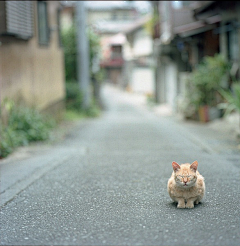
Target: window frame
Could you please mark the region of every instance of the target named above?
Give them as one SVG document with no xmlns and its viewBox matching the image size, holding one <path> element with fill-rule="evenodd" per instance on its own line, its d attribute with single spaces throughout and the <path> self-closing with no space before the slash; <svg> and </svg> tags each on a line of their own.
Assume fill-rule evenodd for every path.
<svg viewBox="0 0 240 246">
<path fill-rule="evenodd" d="M 27 41 L 27 40 L 31 39 L 34 35 L 34 22 L 33 3 L 30 1 L 1 1 L 0 4 L 0 8 L 1 12 L 0 17 L 0 36 L 3 37 L 14 38 Z"/>
<path fill-rule="evenodd" d="M 46 1 L 37 1 L 37 5 L 38 25 L 38 41 L 39 45 L 44 46 L 48 46 L 50 41 L 50 32 L 48 14 L 48 6 Z M 44 11 L 43 13 L 41 9 L 43 5 L 43 11 Z M 42 22 L 42 20 L 45 20 L 45 22 Z M 44 26 L 41 26 L 42 25 Z"/>
<path fill-rule="evenodd" d="M 58 44 L 61 49 L 63 47 L 62 38 L 62 31 L 61 18 L 61 14 L 62 10 L 63 9 L 59 8 L 57 10 L 57 27 L 58 31 L 57 29 L 58 33 Z"/>
</svg>

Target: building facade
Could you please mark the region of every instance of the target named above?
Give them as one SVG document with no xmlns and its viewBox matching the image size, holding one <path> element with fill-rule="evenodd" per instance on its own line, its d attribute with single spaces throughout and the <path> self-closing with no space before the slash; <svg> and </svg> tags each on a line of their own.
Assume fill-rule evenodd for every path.
<svg viewBox="0 0 240 246">
<path fill-rule="evenodd" d="M 161 1 L 159 4 L 159 12 L 161 17 L 160 22 L 160 35 L 159 39 L 155 40 L 155 53 L 157 53 L 156 93 L 157 103 L 165 103 L 169 105 L 173 112 L 177 112 L 179 99 L 184 94 L 185 82 L 188 76 L 202 61 L 204 57 L 222 53 L 232 66 L 231 72 L 233 76 L 239 78 L 239 60 L 240 54 L 239 50 L 240 42 L 239 44 L 240 36 L 239 28 L 240 18 L 240 4 L 235 1 L 228 2 L 226 1 L 219 2 L 215 1 L 179 1 L 179 5 L 175 6 L 172 1 Z"/>
<path fill-rule="evenodd" d="M 0 1 L 0 8 L 0 73 L 0 99 L 1 103 L 6 99 L 13 100 L 16 104 L 20 103 L 32 107 L 34 107 L 42 111 L 51 111 L 58 115 L 63 111 L 64 107 L 65 94 L 64 67 L 64 61 L 63 52 L 61 46 L 59 28 L 59 17 L 61 6 L 58 1 Z"/>
</svg>

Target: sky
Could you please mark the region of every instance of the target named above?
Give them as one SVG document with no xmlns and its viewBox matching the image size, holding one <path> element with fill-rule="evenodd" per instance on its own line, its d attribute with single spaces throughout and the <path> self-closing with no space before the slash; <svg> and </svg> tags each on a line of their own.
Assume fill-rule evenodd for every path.
<svg viewBox="0 0 240 246">
<path fill-rule="evenodd" d="M 140 11 L 141 12 L 147 12 L 151 11 L 151 3 L 148 1 L 84 1 L 88 4 L 95 6 L 123 6 L 132 5 L 137 7 Z M 76 2 L 74 1 L 64 1 L 65 3 L 70 2 Z"/>
<path fill-rule="evenodd" d="M 138 9 L 139 8 L 141 10 L 145 11 L 145 9 L 148 13 L 149 12 L 151 8 L 151 4 L 147 1 L 134 1 L 134 2 Z"/>
</svg>

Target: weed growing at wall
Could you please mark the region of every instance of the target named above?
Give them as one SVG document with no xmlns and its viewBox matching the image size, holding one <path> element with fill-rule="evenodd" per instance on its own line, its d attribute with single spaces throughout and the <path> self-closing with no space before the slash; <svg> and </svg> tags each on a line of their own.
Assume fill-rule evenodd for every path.
<svg viewBox="0 0 240 246">
<path fill-rule="evenodd" d="M 79 85 L 75 82 L 70 82 L 66 83 L 66 107 L 68 111 L 71 111 L 76 113 L 82 116 L 83 117 L 95 117 L 99 115 L 100 113 L 100 109 L 98 105 L 93 101 L 91 104 L 89 108 L 85 109 L 83 107 L 83 97 L 79 89 Z"/>
<path fill-rule="evenodd" d="M 21 146 L 27 145 L 31 142 L 36 141 L 43 141 L 49 139 L 50 135 L 50 130 L 54 127 L 55 123 L 53 119 L 48 119 L 38 112 L 37 110 L 24 107 L 18 107 L 13 104 L 9 110 L 8 108 L 7 119 L 7 124 L 3 124 L 3 120 L 0 120 L 0 134 L 1 138 L 0 145 L 0 158 L 3 158 L 10 154 L 16 147 Z"/>
</svg>

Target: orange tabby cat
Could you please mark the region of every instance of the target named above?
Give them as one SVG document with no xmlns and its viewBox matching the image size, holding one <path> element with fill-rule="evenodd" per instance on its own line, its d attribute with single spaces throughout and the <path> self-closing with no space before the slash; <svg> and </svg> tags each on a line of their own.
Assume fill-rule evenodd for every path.
<svg viewBox="0 0 240 246">
<path fill-rule="evenodd" d="M 198 163 L 199 162 L 195 161 L 191 164 L 188 163 L 179 165 L 178 163 L 174 162 L 172 162 L 173 169 L 173 173 L 168 181 L 167 189 L 168 187 L 168 192 L 173 201 L 177 202 L 178 203 L 177 207 L 180 208 L 192 208 L 194 207 L 194 203 L 197 204 L 201 201 L 204 195 L 205 189 L 205 185 L 203 176 L 197 171 Z"/>
</svg>

